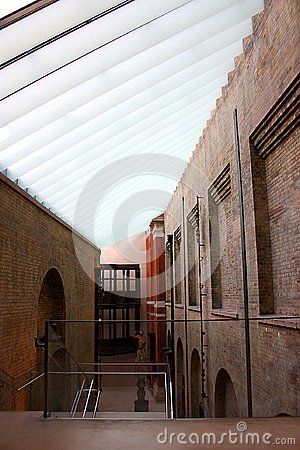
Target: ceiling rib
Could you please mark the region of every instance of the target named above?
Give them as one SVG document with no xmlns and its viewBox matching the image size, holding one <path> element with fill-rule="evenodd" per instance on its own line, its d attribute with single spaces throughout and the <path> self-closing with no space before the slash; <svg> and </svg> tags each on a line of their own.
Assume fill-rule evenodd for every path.
<svg viewBox="0 0 300 450">
<path fill-rule="evenodd" d="M 110 44 L 116 42 L 125 37 L 160 19 L 169 14 L 178 10 L 177 6 L 171 10 L 162 7 L 162 5 L 168 4 L 172 2 L 187 4 L 194 0 L 189 0 L 184 2 L 181 0 L 165 0 L 163 4 L 157 0 L 152 0 L 151 7 L 147 0 L 139 0 L 137 12 L 135 4 L 131 12 L 124 15 L 123 21 L 119 16 L 116 21 L 112 18 L 116 23 L 105 23 L 105 19 L 109 19 L 109 15 L 104 15 L 102 19 L 101 27 L 95 27 L 91 34 L 95 34 L 95 42 L 96 46 L 92 44 L 92 39 L 85 38 L 86 32 L 81 36 L 72 36 L 68 34 L 64 36 L 62 42 L 58 40 L 54 40 L 46 46 L 44 46 L 34 51 L 34 55 L 29 54 L 20 59 L 14 60 L 14 65 L 10 64 L 2 68 L 3 72 L 6 77 L 0 91 L 1 100 L 8 98 L 28 87 L 73 64 L 101 49 Z M 80 28 L 73 33 L 76 35 L 85 31 Z M 142 12 L 145 16 L 144 22 L 139 23 Z M 120 28 L 121 23 L 123 28 L 122 33 L 118 31 L 117 24 Z M 159 11 L 152 12 L 153 3 Z M 86 26 L 96 25 L 92 22 Z M 129 4 L 128 8 L 133 5 Z M 14 85 L 12 88 L 12 81 Z"/>
<path fill-rule="evenodd" d="M 17 170 L 20 176 L 24 175 L 35 168 L 56 158 L 60 167 L 60 160 L 64 158 L 68 151 L 73 158 L 76 154 L 72 146 L 82 143 L 85 147 L 85 156 L 88 148 L 88 142 L 94 137 L 99 136 L 99 142 L 103 143 L 111 137 L 116 136 L 121 132 L 122 127 L 128 129 L 128 120 L 130 120 L 130 126 L 141 121 L 146 117 L 184 97 L 188 97 L 187 101 L 191 102 L 197 98 L 199 90 L 202 93 L 204 87 L 208 87 L 207 82 L 213 83 L 221 77 L 218 87 L 224 82 L 224 75 L 234 68 L 233 60 L 229 60 L 219 66 L 215 67 L 208 74 L 206 73 L 196 76 L 185 82 L 180 76 L 176 84 L 169 83 L 169 86 L 165 86 L 166 82 L 160 87 L 157 86 L 155 91 L 151 89 L 150 92 L 144 91 L 145 96 L 139 95 L 134 103 L 132 98 L 123 104 L 108 110 L 105 114 L 97 116 L 94 120 L 92 124 L 86 124 L 59 138 L 49 145 L 41 149 L 30 151 L 27 156 L 18 159 L 15 163 L 10 162 L 11 170 Z M 99 124 L 101 124 L 101 130 L 99 130 Z M 214 83 L 213 90 L 216 88 Z"/>
<path fill-rule="evenodd" d="M 157 203 L 163 202 L 171 195 L 179 179 L 224 86 L 227 82 L 227 73 L 234 68 L 234 59 L 242 50 L 242 39 L 251 32 L 251 16 L 263 9 L 263 0 L 221 0 L 215 3 L 208 0 L 152 0 L 119 1 L 104 0 L 106 12 L 98 9 L 95 0 L 86 0 L 90 18 L 85 17 L 86 12 L 76 9 L 64 24 L 59 20 L 42 33 L 39 43 L 35 33 L 29 35 L 27 43 L 9 43 L 9 53 L 17 52 L 1 69 L 0 138 L 0 169 L 7 169 L 7 174 L 41 202 L 94 242 L 104 236 L 108 238 L 113 228 L 113 219 L 126 205 L 138 218 L 134 229 L 144 230 L 150 212 L 144 209 L 139 192 L 143 192 L 143 200 L 147 199 L 147 208 L 153 208 L 151 195 L 158 191 Z M 45 10 L 39 12 L 0 31 L 10 37 L 14 28 L 26 33 L 30 24 L 45 20 Z M 70 0 L 49 6 L 49 17 L 53 18 L 65 8 L 78 5 L 79 0 Z M 91 223 L 91 213 L 99 200 L 99 191 L 107 195 L 95 217 L 95 223 Z M 88 182 L 92 184 L 89 192 L 84 192 Z M 79 198 L 82 202 L 77 212 Z M 105 220 L 99 221 L 104 214 Z M 165 197 L 158 192 L 165 192 Z"/>
<path fill-rule="evenodd" d="M 101 27 L 102 36 L 96 37 L 98 43 L 100 38 L 105 45 L 91 53 L 87 54 L 80 59 L 76 59 L 73 63 L 57 65 L 58 60 L 63 63 L 70 53 L 79 51 L 73 39 L 68 39 L 70 43 L 57 47 L 53 45 L 43 51 L 40 59 L 37 54 L 33 58 L 26 58 L 2 70 L 3 78 L 0 90 L 2 100 L 11 100 L 10 93 L 14 92 L 23 93 L 22 99 L 29 103 L 34 91 L 33 99 L 37 97 L 38 101 L 34 106 L 35 107 L 90 79 L 102 72 L 119 63 L 124 62 L 130 58 L 177 35 L 178 48 L 167 45 L 169 58 L 214 35 L 227 29 L 232 25 L 239 23 L 248 18 L 249 0 L 222 0 L 214 4 L 222 5 L 241 2 L 246 5 L 247 9 L 241 8 L 239 3 L 220 11 L 220 5 L 216 13 L 208 6 L 204 9 L 197 8 L 197 14 L 194 13 L 194 9 L 188 4 L 182 7 L 180 13 L 176 10 L 161 18 L 155 20 L 147 26 L 142 26 L 116 41 L 107 42 L 107 35 L 117 35 L 117 31 L 111 30 L 112 24 L 108 21 L 105 28 Z M 47 76 L 34 80 L 37 72 Z M 52 64 L 57 66 L 54 72 L 47 67 Z M 123 20 L 128 28 L 128 20 L 125 14 Z M 90 45 L 88 38 L 86 36 L 84 45 Z M 149 1 L 148 4 L 148 18 L 151 10 Z M 137 21 L 137 14 L 130 20 Z M 84 76 L 80 78 L 81 72 L 85 72 Z M 253 0 L 254 4 L 260 0 Z M 6 107 L 10 106 L 8 101 Z M 77 46 L 80 48 L 80 41 Z"/>
<path fill-rule="evenodd" d="M 37 12 L 49 6 L 54 3 L 60 0 L 37 0 L 22 7 L 17 10 L 10 13 L 0 18 L 0 30 L 12 25 L 18 21 L 22 20 L 28 16 Z"/>
<path fill-rule="evenodd" d="M 155 52 L 142 53 L 142 58 L 135 57 L 114 67 L 97 77 L 98 84 L 91 83 L 89 91 L 85 92 L 86 84 L 82 85 L 81 89 L 77 88 L 70 91 L 70 95 L 66 94 L 16 119 L 9 123 L 10 135 L 0 145 L 0 149 L 7 148 L 17 141 L 35 132 L 38 140 L 39 135 L 44 138 L 52 132 L 55 138 L 61 129 L 60 122 L 64 122 L 63 127 L 71 127 L 72 123 L 77 124 L 79 120 L 86 121 L 101 113 L 111 100 L 113 106 L 147 89 L 157 83 L 163 78 L 167 78 L 194 65 L 196 69 L 200 71 L 227 59 L 232 58 L 242 51 L 241 37 L 251 28 L 248 20 L 231 28 L 217 36 L 201 42 L 195 46 L 162 62 L 160 55 L 161 51 L 158 47 L 154 47 Z M 6 118 L 9 113 L 8 109 L 4 109 L 8 105 L 4 102 L 2 118 Z M 72 120 L 66 120 L 68 114 L 76 112 L 76 117 L 72 114 Z M 76 104 L 71 103 L 71 99 L 76 99 Z M 153 53 L 157 54 L 156 60 Z M 169 49 L 164 49 L 164 53 Z"/>
<path fill-rule="evenodd" d="M 56 41 L 63 38 L 68 35 L 82 28 L 95 21 L 100 19 L 106 15 L 110 14 L 119 9 L 131 3 L 136 0 L 124 0 L 124 1 L 88 19 L 58 34 L 23 52 L 11 58 L 0 64 L 0 70 L 18 61 L 23 58 L 28 56 L 35 52 Z M 1 28 L 1 21 L 0 26 Z"/>
</svg>

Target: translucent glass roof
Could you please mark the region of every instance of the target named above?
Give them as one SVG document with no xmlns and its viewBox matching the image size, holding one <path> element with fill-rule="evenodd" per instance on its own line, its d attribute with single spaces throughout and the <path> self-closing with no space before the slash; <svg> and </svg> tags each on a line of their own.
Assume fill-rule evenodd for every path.
<svg viewBox="0 0 300 450">
<path fill-rule="evenodd" d="M 32 1 L 24 0 L 2 0 L 0 3 L 0 18 L 1 18 L 16 11 L 21 8 L 31 3 L 32 3 Z"/>
<path fill-rule="evenodd" d="M 242 52 L 242 39 L 252 32 L 251 17 L 263 9 L 263 0 L 137 0 L 133 1 L 87 0 L 60 0 L 0 30 L 1 81 L 0 86 L 0 170 L 89 239 L 101 246 L 145 230 L 152 217 L 164 210 L 189 159 L 223 86 L 227 83 L 227 73 L 234 68 L 234 57 Z"/>
</svg>

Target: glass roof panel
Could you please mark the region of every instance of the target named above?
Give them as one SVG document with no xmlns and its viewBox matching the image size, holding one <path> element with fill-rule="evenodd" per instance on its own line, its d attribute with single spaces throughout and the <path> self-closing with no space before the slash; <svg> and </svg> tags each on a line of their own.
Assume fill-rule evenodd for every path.
<svg viewBox="0 0 300 450">
<path fill-rule="evenodd" d="M 106 246 L 114 233 L 116 218 L 120 218 L 122 233 L 117 231 L 117 236 L 144 230 L 154 211 L 163 211 L 189 159 L 227 80 L 227 75 L 234 67 L 234 58 L 243 50 L 242 39 L 252 31 L 251 16 L 263 10 L 263 0 L 163 0 L 136 0 L 118 8 L 118 2 L 111 0 L 65 0 L 56 2 L 0 30 L 0 52 L 3 62 L 0 77 L 0 170 L 91 240 Z M 131 215 L 123 213 L 126 206 Z M 98 192 L 107 196 L 101 200 Z"/>
<path fill-rule="evenodd" d="M 29 4 L 33 2 L 32 1 L 24 0 L 5 0 L 0 2 L 0 18 L 1 18 L 12 13 Z"/>
</svg>

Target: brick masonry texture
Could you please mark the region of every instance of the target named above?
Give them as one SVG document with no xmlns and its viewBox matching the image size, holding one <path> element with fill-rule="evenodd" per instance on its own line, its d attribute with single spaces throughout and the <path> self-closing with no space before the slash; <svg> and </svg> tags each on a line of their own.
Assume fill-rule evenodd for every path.
<svg viewBox="0 0 300 450">
<path fill-rule="evenodd" d="M 75 252 L 71 228 L 65 225 L 9 180 L 1 174 L 0 183 L 0 236 L 1 244 L 0 265 L 1 269 L 0 286 L 1 301 L 0 306 L 0 368 L 16 379 L 34 368 L 40 357 L 34 346 L 34 338 L 43 331 L 45 318 L 88 319 L 94 319 L 94 284 L 84 271 L 79 263 Z M 100 260 L 100 251 L 78 235 L 74 238 L 83 259 L 91 270 Z M 93 349 L 84 346 L 88 339 L 83 339 L 80 354 L 78 344 L 81 335 L 78 327 L 78 336 L 71 336 L 68 331 L 68 338 L 77 354 L 85 358 L 93 357 Z M 15 409 L 28 408 L 28 394 L 19 394 L 15 401 Z M 53 299 L 51 309 L 46 302 Z"/>
<path fill-rule="evenodd" d="M 154 361 L 165 362 L 166 358 L 166 354 L 162 350 L 166 345 L 166 325 L 160 321 L 165 319 L 165 308 L 164 304 L 165 296 L 165 276 L 164 278 L 165 266 L 164 235 L 163 228 L 163 216 L 159 216 L 151 221 L 149 232 L 146 239 L 147 257 L 146 267 L 147 273 L 147 320 L 152 321 L 147 323 L 147 332 L 154 334 L 154 340 L 153 345 L 154 355 L 151 355 L 150 342 L 148 337 L 148 348 L 147 350 L 149 359 Z M 160 385 L 163 380 L 159 379 L 157 381 Z"/>
<path fill-rule="evenodd" d="M 222 95 L 195 149 L 188 165 L 165 212 L 165 232 L 172 235 L 181 223 L 180 197 L 184 197 L 186 216 L 196 203 L 196 195 L 200 195 L 200 230 L 203 260 L 201 264 L 203 289 L 204 319 L 243 317 L 243 299 L 241 241 L 233 114 L 235 107 L 238 111 L 245 218 L 250 317 L 261 319 L 251 323 L 252 377 L 254 416 L 274 416 L 280 414 L 300 415 L 299 382 L 299 321 L 284 322 L 275 318 L 281 315 L 299 316 L 299 240 L 299 136 L 293 117 L 293 98 L 298 88 L 296 79 L 299 69 L 299 40 L 298 23 L 300 5 L 297 0 L 273 0 L 265 2 L 265 10 L 253 18 L 253 33 L 244 40 L 244 52 L 235 59 L 236 68 L 228 75 L 228 84 L 222 88 Z M 225 410 L 227 415 L 247 416 L 247 399 L 244 327 L 243 322 L 216 322 L 205 324 L 205 367 L 206 375 L 205 388 L 208 398 L 204 400 L 205 414 L 212 417 Z M 185 368 L 186 398 L 195 397 L 197 389 L 189 383 L 193 369 L 191 359 L 193 348 L 200 354 L 200 324 L 189 324 L 187 345 L 186 347 L 184 324 L 176 324 L 175 329 L 175 344 L 179 337 L 183 341 L 184 362 L 188 351 L 188 375 Z M 209 189 L 229 163 L 231 190 L 229 195 L 210 211 L 209 204 Z M 216 250 L 216 241 L 210 243 L 210 219 L 214 227 L 213 233 L 220 251 L 220 261 L 215 279 L 211 280 L 211 258 Z M 200 319 L 197 308 L 189 308 L 187 314 L 189 319 Z M 176 306 L 175 318 L 184 319 L 184 308 Z M 212 304 L 212 280 L 217 294 L 217 305 Z M 267 314 L 273 321 L 262 320 Z M 232 388 L 238 401 L 235 406 Z M 197 296 L 199 302 L 199 278 Z M 170 318 L 170 307 L 166 313 Z M 188 286 L 186 296 L 188 305 Z"/>
</svg>

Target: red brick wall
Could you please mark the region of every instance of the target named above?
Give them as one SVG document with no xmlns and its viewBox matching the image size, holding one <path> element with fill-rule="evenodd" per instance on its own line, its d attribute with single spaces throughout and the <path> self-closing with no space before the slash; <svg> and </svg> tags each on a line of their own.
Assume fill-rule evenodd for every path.
<svg viewBox="0 0 300 450">
<path fill-rule="evenodd" d="M 60 288 L 56 282 L 52 289 L 57 301 L 48 311 L 44 301 L 52 297 L 48 291 L 52 281 L 43 285 L 43 280 L 49 269 L 56 269 L 60 275 L 63 288 L 63 296 L 65 300 L 65 315 L 67 319 L 93 319 L 94 297 L 94 284 L 85 273 L 79 263 L 75 253 L 71 229 L 60 221 L 1 174 L 0 183 L 0 234 L 1 244 L 0 265 L 1 269 L 0 286 L 1 305 L 0 314 L 0 368 L 4 370 L 14 378 L 19 377 L 34 368 L 36 363 L 36 350 L 33 342 L 39 327 L 39 334 L 43 326 L 41 322 L 49 314 L 63 315 L 61 299 L 62 294 L 56 291 Z M 88 267 L 93 268 L 95 264 L 99 263 L 100 251 L 82 238 L 77 236 L 77 244 Z M 18 396 L 17 408 L 22 409 L 26 404 L 27 398 L 25 394 Z M 88 359 L 92 354 L 92 349 L 86 349 L 82 344 L 81 354 Z M 78 340 L 72 339 L 73 348 L 79 350 Z M 38 313 L 40 313 L 40 322 L 38 323 Z"/>
<path fill-rule="evenodd" d="M 164 362 L 166 359 L 166 355 L 161 349 L 166 346 L 166 328 L 165 323 L 159 322 L 165 319 L 165 302 L 166 298 L 165 287 L 165 279 L 164 275 L 165 269 L 165 247 L 163 231 L 163 217 L 159 216 L 159 218 L 153 220 L 150 225 L 149 233 L 146 240 L 147 256 L 146 270 L 147 272 L 147 292 L 148 296 L 147 301 L 147 320 L 152 321 L 147 323 L 147 331 L 150 332 L 155 333 L 155 362 Z M 157 384 L 162 385 L 163 380 L 159 379 Z"/>
<path fill-rule="evenodd" d="M 276 313 L 289 315 L 295 313 L 295 308 L 298 304 L 298 312 L 300 311 L 298 283 L 297 282 L 299 274 L 299 252 L 300 248 L 299 233 L 299 164 L 300 158 L 299 131 L 297 131 L 277 149 L 266 158 L 266 179 L 269 217 L 270 239 L 272 259 L 273 284 L 274 300 L 274 309 Z"/>
<path fill-rule="evenodd" d="M 228 83 L 222 90 L 222 95 L 199 141 L 165 214 L 165 235 L 173 233 L 181 222 L 181 213 L 177 208 L 178 200 L 184 195 L 187 215 L 194 206 L 197 195 L 201 196 L 201 240 L 205 246 L 202 250 L 202 275 L 206 296 L 204 300 L 204 318 L 234 317 L 243 315 L 243 297 L 240 225 L 233 117 L 234 107 L 238 109 L 245 216 L 250 315 L 257 318 L 259 314 L 271 313 L 299 315 L 299 300 L 296 296 L 297 267 L 299 267 L 299 190 L 296 179 L 299 175 L 299 149 L 296 145 L 293 99 L 296 89 L 294 81 L 299 69 L 299 44 L 298 21 L 300 4 L 297 0 L 274 0 L 265 2 L 266 10 L 253 18 L 253 34 L 244 39 L 244 52 L 235 59 L 236 67 L 228 76 Z M 299 376 L 296 349 L 300 342 L 299 330 L 295 330 L 296 322 L 283 322 L 279 320 L 264 322 L 262 317 L 251 326 L 253 392 L 254 400 L 254 415 L 274 415 L 285 412 L 294 415 L 299 414 L 299 403 L 295 388 L 295 381 Z M 241 416 L 247 416 L 247 404 L 244 327 L 242 323 L 219 323 L 205 324 L 206 382 L 206 415 L 215 416 L 215 388 L 217 374 L 223 367 L 230 375 L 238 402 L 238 411 Z M 230 167 L 231 194 L 220 203 L 223 209 L 219 216 L 221 242 L 225 249 L 220 264 L 224 277 L 221 282 L 222 311 L 212 312 L 210 259 L 208 190 L 229 163 Z M 196 325 L 190 325 L 188 335 L 189 362 L 193 348 L 199 349 L 199 334 L 196 330 Z M 182 325 L 176 325 L 175 340 L 179 337 L 184 341 L 184 332 Z M 199 319 L 199 312 L 189 308 L 187 314 L 190 319 Z M 175 313 L 176 318 L 184 318 L 184 309 L 177 307 Z M 195 175 L 195 167 L 201 171 L 203 175 Z M 184 378 L 190 380 L 190 372 Z M 167 308 L 168 318 L 171 311 Z"/>
</svg>

